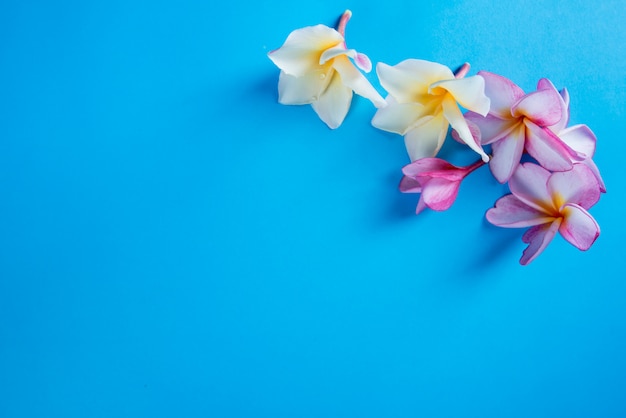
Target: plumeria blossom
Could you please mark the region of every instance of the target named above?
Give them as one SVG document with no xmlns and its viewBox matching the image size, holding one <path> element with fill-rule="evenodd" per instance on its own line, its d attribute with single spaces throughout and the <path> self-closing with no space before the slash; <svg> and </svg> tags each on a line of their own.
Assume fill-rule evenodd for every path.
<svg viewBox="0 0 626 418">
<path fill-rule="evenodd" d="M 575 164 L 570 171 L 552 173 L 535 163 L 525 163 L 518 166 L 509 182 L 511 193 L 499 199 L 493 208 L 489 209 L 486 214 L 487 221 L 497 226 L 511 228 L 530 227 L 523 236 L 522 240 L 529 245 L 524 251 L 519 263 L 526 265 L 536 258 L 547 246 L 558 232 L 571 244 L 583 251 L 589 249 L 599 235 L 601 229 L 587 210 L 599 200 L 600 188 L 597 179 L 591 170 L 584 164 Z"/>
<path fill-rule="evenodd" d="M 437 63 L 414 59 L 407 59 L 394 66 L 381 63 L 377 64 L 377 72 L 381 84 L 389 94 L 386 99 L 387 106 L 378 110 L 372 121 L 373 126 L 379 129 L 403 135 L 407 151 L 411 161 L 436 156 L 443 144 L 450 125 L 457 131 L 461 140 L 481 156 L 485 162 L 490 159 L 472 135 L 460 109 L 460 105 L 481 115 L 486 115 L 490 106 L 490 100 L 485 94 L 485 83 L 481 76 L 474 76 L 463 78 L 469 69 L 469 64 L 464 65 L 456 77 L 448 67 Z"/>
<path fill-rule="evenodd" d="M 354 92 L 372 101 L 375 106 L 380 107 L 385 105 L 385 101 L 356 67 L 366 72 L 371 71 L 372 66 L 368 57 L 352 49 L 347 49 L 345 41 L 345 27 L 352 13 L 348 10 L 342 15 L 337 30 L 320 24 L 295 30 L 291 32 L 284 43 L 280 48 L 269 53 L 269 57 L 280 69 L 278 89 L 280 103 L 294 105 L 310 104 L 322 120 L 332 129 L 339 127 L 347 115 Z"/>
<path fill-rule="evenodd" d="M 443 211 L 449 209 L 456 199 L 461 182 L 466 176 L 476 169 L 485 164 L 481 159 L 475 163 L 466 167 L 458 167 L 453 165 L 442 159 L 426 157 L 415 161 L 407 165 L 402 169 L 404 176 L 401 181 L 400 186 L 400 191 L 404 193 L 421 193 L 416 210 L 417 215 L 427 207 L 436 211 Z"/>
<path fill-rule="evenodd" d="M 568 114 L 564 96 L 560 95 L 549 80 L 545 79 L 540 80 L 534 93 L 525 94 L 522 89 L 509 80 L 496 74 L 481 71 L 477 73 L 485 79 L 485 92 L 491 100 L 491 109 L 486 117 L 475 112 L 467 112 L 465 116 L 469 124 L 474 124 L 480 132 L 480 141 L 483 145 L 492 144 L 492 158 L 490 162 L 490 168 L 494 176 L 499 182 L 504 183 L 511 177 L 519 164 L 524 151 L 531 155 L 542 166 L 551 171 L 566 171 L 572 168 L 574 161 L 581 161 L 581 156 L 556 134 L 564 128 L 568 120 Z"/>
<path fill-rule="evenodd" d="M 597 139 L 595 135 L 587 125 L 579 124 L 568 127 L 570 110 L 569 109 L 570 100 L 567 89 L 562 89 L 559 93 L 561 97 L 560 105 L 563 113 L 563 119 L 558 123 L 548 128 L 557 135 L 561 141 L 574 151 L 576 155 L 570 155 L 573 164 L 581 163 L 586 165 L 594 174 L 599 183 L 601 192 L 606 192 L 606 186 L 600 174 L 598 167 L 592 159 L 595 153 Z M 550 88 L 556 91 L 554 86 L 548 79 L 543 79 L 539 81 L 538 88 Z"/>
</svg>

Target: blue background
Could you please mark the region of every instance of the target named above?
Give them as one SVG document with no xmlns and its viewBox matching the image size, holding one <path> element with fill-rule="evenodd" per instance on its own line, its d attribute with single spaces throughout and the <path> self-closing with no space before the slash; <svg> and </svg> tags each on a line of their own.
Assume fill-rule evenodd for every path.
<svg viewBox="0 0 626 418">
<path fill-rule="evenodd" d="M 2 1 L 0 11 L 0 417 L 626 417 L 626 296 L 623 162 L 626 126 L 626 4 L 622 1 L 452 1 L 427 4 L 411 1 L 310 2 L 108 1 Z M 529 92 L 542 76 L 571 91 L 571 123 L 586 123 L 598 136 L 596 159 L 609 189 L 592 211 L 603 231 L 590 251 L 582 253 L 559 237 L 530 266 L 520 266 L 522 230 L 499 229 L 484 222 L 484 213 L 506 190 L 483 169 L 468 177 L 450 211 L 413 216 L 418 195 L 401 195 L 396 188 L 407 159 L 401 137 L 371 128 L 374 107 L 358 97 L 343 126 L 331 132 L 308 106 L 282 106 L 277 103 L 278 70 L 266 56 L 296 28 L 321 23 L 332 26 L 346 7 L 355 13 L 347 29 L 348 46 L 368 54 L 372 61 L 393 64 L 410 57 L 437 61 L 454 68 L 469 60 L 472 74 L 482 69 L 505 75 Z M 475 159 L 450 140 L 442 153 L 459 164 Z M 373 72 L 368 78 L 380 89 Z"/>
</svg>

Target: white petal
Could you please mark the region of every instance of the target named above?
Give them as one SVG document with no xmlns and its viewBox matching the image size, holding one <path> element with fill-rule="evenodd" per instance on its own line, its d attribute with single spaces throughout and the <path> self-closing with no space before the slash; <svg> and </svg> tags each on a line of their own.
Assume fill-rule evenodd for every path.
<svg viewBox="0 0 626 418">
<path fill-rule="evenodd" d="M 344 39 L 337 31 L 324 25 L 316 25 L 295 30 L 288 36 L 285 42 L 279 49 L 272 51 L 268 54 L 269 58 L 282 70 L 286 73 L 295 76 L 300 76 L 319 67 L 319 63 L 320 53 L 339 44 L 343 43 Z"/>
<path fill-rule="evenodd" d="M 445 80 L 432 84 L 431 89 L 442 88 L 448 91 L 459 104 L 465 108 L 481 115 L 486 116 L 489 111 L 490 105 L 490 100 L 485 94 L 485 82 L 483 78 L 479 76 L 474 76 L 466 78 Z"/>
<path fill-rule="evenodd" d="M 421 104 L 415 103 L 397 103 L 392 96 L 388 96 L 386 100 L 388 105 L 378 110 L 372 120 L 372 125 L 377 128 L 386 131 L 396 133 L 401 135 L 405 135 L 409 129 L 415 126 L 416 122 L 424 116 L 424 108 Z"/>
<path fill-rule="evenodd" d="M 412 129 L 407 132 L 404 138 L 407 151 L 412 162 L 413 161 L 427 157 L 434 157 L 440 149 L 446 137 L 449 124 L 444 118 L 442 114 L 434 116 L 426 116 Z"/>
<path fill-rule="evenodd" d="M 382 87 L 401 103 L 414 102 L 419 101 L 420 96 L 428 93 L 429 86 L 438 81 L 448 79 L 453 79 L 454 75 L 450 69 L 440 64 L 427 61 L 412 59 L 408 59 L 394 66 L 390 66 L 383 63 L 377 64 L 377 73 Z"/>
<path fill-rule="evenodd" d="M 454 99 L 448 95 L 442 102 L 444 116 L 457 133 L 459 138 L 473 150 L 479 154 L 484 162 L 488 162 L 489 158 L 480 145 L 478 145 L 471 132 L 464 118 L 462 113 Z"/>
<path fill-rule="evenodd" d="M 320 54 L 319 64 L 322 65 L 331 60 L 337 57 L 342 55 L 346 55 L 352 58 L 355 58 L 357 54 L 355 50 L 347 50 L 343 44 L 339 44 L 322 52 L 321 56 Z"/>
<path fill-rule="evenodd" d="M 351 62 L 346 56 L 338 56 L 333 61 L 333 66 L 341 77 L 342 83 L 359 95 L 368 99 L 377 107 L 383 107 L 387 104 L 382 97 L 370 83 L 367 79 Z"/>
<path fill-rule="evenodd" d="M 325 91 L 321 95 L 318 100 L 312 103 L 313 108 L 321 119 L 327 124 L 329 128 L 334 129 L 340 126 L 345 118 L 350 107 L 352 96 L 352 90 L 343 84 L 339 75 L 334 72 L 330 83 Z"/>
<path fill-rule="evenodd" d="M 282 104 L 291 105 L 309 104 L 317 100 L 321 94 L 327 87 L 334 72 L 333 68 L 328 68 L 325 73 L 323 69 L 310 72 L 300 77 L 296 77 L 285 73 L 282 70 L 279 77 L 278 89 L 279 97 L 278 101 Z"/>
</svg>

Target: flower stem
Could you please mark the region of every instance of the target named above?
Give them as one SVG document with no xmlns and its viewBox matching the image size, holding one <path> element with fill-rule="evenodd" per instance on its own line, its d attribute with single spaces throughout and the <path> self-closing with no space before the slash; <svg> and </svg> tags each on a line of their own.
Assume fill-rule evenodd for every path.
<svg viewBox="0 0 626 418">
<path fill-rule="evenodd" d="M 455 78 L 459 79 L 464 77 L 468 72 L 470 68 L 470 64 L 466 62 L 455 72 Z"/>
<path fill-rule="evenodd" d="M 467 174 L 471 174 L 470 173 L 486 164 L 481 158 L 474 163 L 466 167 L 467 171 Z"/>
<path fill-rule="evenodd" d="M 352 16 L 352 12 L 350 10 L 346 10 L 343 14 L 340 19 L 337 27 L 337 31 L 345 38 L 345 32 L 347 23 L 351 17 Z"/>
</svg>

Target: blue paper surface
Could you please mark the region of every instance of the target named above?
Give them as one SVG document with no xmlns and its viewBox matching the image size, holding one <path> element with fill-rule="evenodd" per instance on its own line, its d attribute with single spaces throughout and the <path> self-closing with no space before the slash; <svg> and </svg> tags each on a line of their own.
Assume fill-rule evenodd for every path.
<svg viewBox="0 0 626 418">
<path fill-rule="evenodd" d="M 626 296 L 623 162 L 626 126 L 626 6 L 623 1 L 455 1 L 426 4 L 408 1 L 234 2 L 132 1 L 4 1 L 0 7 L 0 417 L 619 417 L 626 416 Z M 419 195 L 403 195 L 397 188 L 407 157 L 401 137 L 372 128 L 373 105 L 358 96 L 342 127 L 330 131 L 308 106 L 283 106 L 277 103 L 278 70 L 267 57 L 294 29 L 320 23 L 333 26 L 346 7 L 354 12 L 346 33 L 349 46 L 391 66 L 407 58 L 427 59 L 455 68 L 470 61 L 470 76 L 481 69 L 504 75 L 529 92 L 543 76 L 571 93 L 571 123 L 586 123 L 599 138 L 595 158 L 609 190 L 590 211 L 603 231 L 591 250 L 582 253 L 558 236 L 530 266 L 520 266 L 522 230 L 499 229 L 484 221 L 484 213 L 506 190 L 483 169 L 467 177 L 451 210 L 413 215 Z M 475 158 L 449 139 L 443 155 L 460 164 Z M 367 77 L 383 93 L 373 71 Z"/>
</svg>

